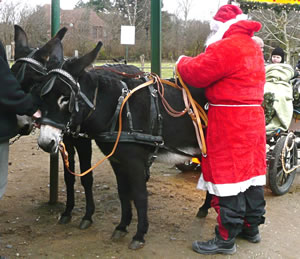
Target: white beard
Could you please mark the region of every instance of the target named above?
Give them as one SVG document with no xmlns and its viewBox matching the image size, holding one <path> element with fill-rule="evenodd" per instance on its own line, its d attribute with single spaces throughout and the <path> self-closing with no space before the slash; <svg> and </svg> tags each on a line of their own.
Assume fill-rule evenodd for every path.
<svg viewBox="0 0 300 259">
<path fill-rule="evenodd" d="M 205 45 L 207 47 L 211 44 L 216 42 L 222 39 L 223 38 L 223 34 L 217 32 L 221 31 L 220 30 L 216 32 L 211 32 L 209 36 L 208 36 L 206 40 Z"/>
<path fill-rule="evenodd" d="M 214 20 L 211 21 L 210 25 L 212 32 L 208 37 L 205 44 L 206 47 L 213 43 L 214 43 L 222 39 L 225 33 L 229 28 L 231 25 L 239 21 L 243 20 L 247 20 L 247 15 L 243 14 L 239 14 L 241 15 L 237 15 L 235 19 L 232 19 L 224 23 Z"/>
</svg>

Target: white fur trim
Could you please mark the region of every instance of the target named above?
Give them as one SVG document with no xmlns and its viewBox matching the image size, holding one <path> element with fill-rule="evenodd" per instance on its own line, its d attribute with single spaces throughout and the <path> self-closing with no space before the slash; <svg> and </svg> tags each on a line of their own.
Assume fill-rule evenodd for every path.
<svg viewBox="0 0 300 259">
<path fill-rule="evenodd" d="M 181 57 L 180 55 L 175 64 L 177 65 L 184 56 L 185 58 L 185 55 L 181 55 Z"/>
<path fill-rule="evenodd" d="M 223 23 L 219 21 L 215 20 L 211 21 L 210 27 L 212 31 L 212 32 L 216 31 L 214 35 L 208 38 L 205 44 L 207 46 L 217 41 L 222 39 L 225 33 L 229 28 L 232 24 L 236 23 L 239 21 L 244 20 L 248 20 L 248 16 L 245 14 L 239 14 L 241 15 L 237 15 L 235 19 L 228 20 L 227 22 Z"/>
<path fill-rule="evenodd" d="M 210 194 L 213 194 L 220 197 L 231 196 L 236 195 L 241 192 L 245 192 L 250 186 L 262 186 L 266 184 L 266 177 L 265 175 L 257 176 L 243 182 L 234 183 L 228 184 L 215 184 L 210 182 L 206 182 L 203 177 L 202 173 L 197 184 L 197 189 L 206 190 L 208 190 Z"/>
</svg>

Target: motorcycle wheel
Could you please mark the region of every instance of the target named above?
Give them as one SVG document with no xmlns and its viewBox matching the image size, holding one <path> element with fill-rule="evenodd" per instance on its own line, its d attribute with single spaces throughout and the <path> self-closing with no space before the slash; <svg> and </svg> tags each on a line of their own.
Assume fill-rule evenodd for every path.
<svg viewBox="0 0 300 259">
<path fill-rule="evenodd" d="M 286 135 L 278 140 L 273 151 L 273 160 L 270 164 L 268 172 L 269 184 L 270 188 L 274 194 L 279 196 L 284 194 L 288 192 L 294 180 L 297 170 L 292 171 L 291 173 L 287 173 L 283 170 L 282 159 L 282 153 L 283 151 L 283 159 L 285 168 L 289 169 L 297 165 L 298 161 L 297 146 L 295 142 L 292 149 L 288 151 L 284 146 L 286 138 Z M 291 140 L 294 141 L 294 139 Z"/>
</svg>

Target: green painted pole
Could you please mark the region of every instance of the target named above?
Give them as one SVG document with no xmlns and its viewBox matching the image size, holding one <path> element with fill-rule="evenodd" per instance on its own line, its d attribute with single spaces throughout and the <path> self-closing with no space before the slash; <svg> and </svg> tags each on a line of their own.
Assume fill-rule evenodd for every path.
<svg viewBox="0 0 300 259">
<path fill-rule="evenodd" d="M 128 64 L 128 45 L 126 45 L 125 52 L 125 59 Z"/>
<path fill-rule="evenodd" d="M 58 166 L 59 160 L 58 153 L 54 154 L 50 154 L 50 193 L 49 204 L 53 204 L 57 203 L 58 199 Z M 58 31 L 60 27 L 60 0 L 52 0 L 51 7 L 51 37 L 53 37 Z"/>
<path fill-rule="evenodd" d="M 155 73 L 160 76 L 161 76 L 161 0 L 151 0 L 151 72 Z"/>
<path fill-rule="evenodd" d="M 51 37 L 53 37 L 58 31 L 60 27 L 60 0 L 52 0 L 51 7 Z"/>
</svg>

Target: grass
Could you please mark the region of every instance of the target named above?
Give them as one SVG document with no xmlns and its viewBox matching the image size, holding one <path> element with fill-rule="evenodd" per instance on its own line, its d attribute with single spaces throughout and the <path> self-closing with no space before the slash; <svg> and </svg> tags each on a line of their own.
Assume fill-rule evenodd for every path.
<svg viewBox="0 0 300 259">
<path fill-rule="evenodd" d="M 166 62 L 162 62 L 161 67 L 161 78 L 172 78 L 174 77 L 173 74 L 175 63 Z M 132 65 L 137 66 L 137 67 L 146 72 L 150 72 L 151 68 L 151 63 L 149 62 L 145 62 L 144 67 L 144 69 L 141 68 L 141 63 L 139 62 L 130 62 L 127 64 Z M 104 62 L 98 62 L 94 65 L 98 65 L 97 66 L 105 64 Z"/>
</svg>

